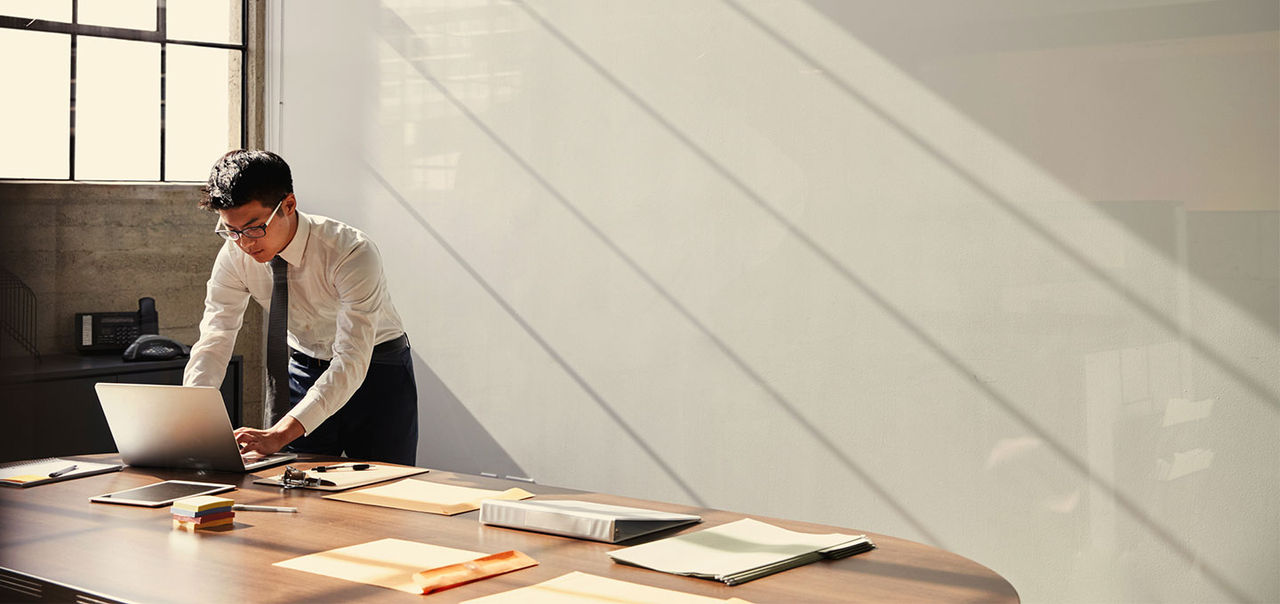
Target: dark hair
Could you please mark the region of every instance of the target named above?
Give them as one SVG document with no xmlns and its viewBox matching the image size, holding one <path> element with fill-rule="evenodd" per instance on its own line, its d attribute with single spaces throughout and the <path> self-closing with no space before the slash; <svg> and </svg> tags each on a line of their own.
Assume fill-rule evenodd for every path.
<svg viewBox="0 0 1280 604">
<path fill-rule="evenodd" d="M 280 156 L 268 151 L 239 149 L 227 153 L 214 164 L 200 202 L 200 208 L 212 211 L 234 208 L 252 201 L 257 201 L 265 205 L 273 205 L 293 191 L 291 172 L 287 163 Z"/>
</svg>

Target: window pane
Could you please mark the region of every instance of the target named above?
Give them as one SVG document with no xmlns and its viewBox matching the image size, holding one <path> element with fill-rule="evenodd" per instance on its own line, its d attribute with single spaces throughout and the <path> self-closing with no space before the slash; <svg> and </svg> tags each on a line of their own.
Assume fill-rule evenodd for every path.
<svg viewBox="0 0 1280 604">
<path fill-rule="evenodd" d="M 71 0 L 0 0 L 0 15 L 23 17 L 62 22 L 71 22 Z"/>
<path fill-rule="evenodd" d="M 170 0 L 166 5 L 167 39 L 226 43 L 241 43 L 241 2 L 237 0 Z"/>
<path fill-rule="evenodd" d="M 69 137 L 69 74 L 70 40 L 68 35 L 0 29 L 0 58 L 0 81 L 5 82 L 6 92 L 0 94 L 0 128 L 4 141 L 0 146 L 0 177 L 68 179 Z M 10 60 L 9 57 L 22 57 L 22 60 Z"/>
<path fill-rule="evenodd" d="M 115 27 L 153 31 L 157 30 L 156 20 L 157 14 L 157 0 L 78 0 L 78 22 L 82 24 Z"/>
<path fill-rule="evenodd" d="M 80 180 L 159 180 L 159 73 L 159 44 L 82 36 L 78 38 L 76 108 L 76 158 L 75 179 Z"/>
<path fill-rule="evenodd" d="M 166 64 L 166 138 L 165 179 L 172 181 L 204 181 L 216 159 L 228 150 L 240 147 L 240 52 L 170 44 L 167 51 Z"/>
</svg>

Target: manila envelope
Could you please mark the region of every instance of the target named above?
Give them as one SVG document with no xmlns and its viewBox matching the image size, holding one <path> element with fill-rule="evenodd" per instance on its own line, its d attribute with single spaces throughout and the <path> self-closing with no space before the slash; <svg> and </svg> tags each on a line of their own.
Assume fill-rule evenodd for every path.
<svg viewBox="0 0 1280 604">
<path fill-rule="evenodd" d="M 462 563 L 484 556 L 483 553 L 391 538 L 319 552 L 274 563 L 272 565 L 421 595 L 424 589 L 416 584 L 413 577 L 419 572 L 427 569 Z"/>
<path fill-rule="evenodd" d="M 406 479 L 394 483 L 360 490 L 323 496 L 328 499 L 445 515 L 453 515 L 479 509 L 481 500 L 488 499 L 520 500 L 530 498 L 533 494 L 517 487 L 501 491 L 474 488 L 410 479 Z"/>
</svg>

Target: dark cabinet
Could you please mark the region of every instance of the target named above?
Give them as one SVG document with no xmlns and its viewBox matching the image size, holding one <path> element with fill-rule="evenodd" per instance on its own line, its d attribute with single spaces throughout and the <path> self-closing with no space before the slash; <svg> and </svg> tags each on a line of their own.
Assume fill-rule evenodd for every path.
<svg viewBox="0 0 1280 604">
<path fill-rule="evenodd" d="M 0 416 L 7 433 L 0 438 L 0 462 L 65 455 L 116 452 L 115 445 L 97 399 L 94 385 L 99 382 L 159 384 L 181 384 L 186 358 L 164 361 L 124 362 L 117 356 L 50 355 L 38 363 L 28 359 L 5 359 L 0 362 Z M 232 427 L 241 426 L 243 379 L 242 356 L 236 355 L 230 361 L 221 389 Z"/>
</svg>

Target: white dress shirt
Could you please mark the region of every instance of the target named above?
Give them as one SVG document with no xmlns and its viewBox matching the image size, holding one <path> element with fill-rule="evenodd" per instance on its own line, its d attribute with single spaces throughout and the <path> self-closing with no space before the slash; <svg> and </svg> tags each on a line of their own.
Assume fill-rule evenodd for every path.
<svg viewBox="0 0 1280 604">
<path fill-rule="evenodd" d="M 397 338 L 404 333 L 402 322 L 391 301 L 379 253 L 371 240 L 362 231 L 332 219 L 298 212 L 298 228 L 292 240 L 279 255 L 289 264 L 288 346 L 316 359 L 331 360 L 331 364 L 289 414 L 301 423 L 308 434 L 341 408 L 364 381 L 374 345 Z M 207 287 L 205 310 L 200 326 L 200 338 L 192 348 L 182 383 L 189 386 L 220 386 L 250 297 L 269 310 L 272 290 L 272 274 L 268 263 L 259 263 L 227 240 L 217 255 Z"/>
</svg>

